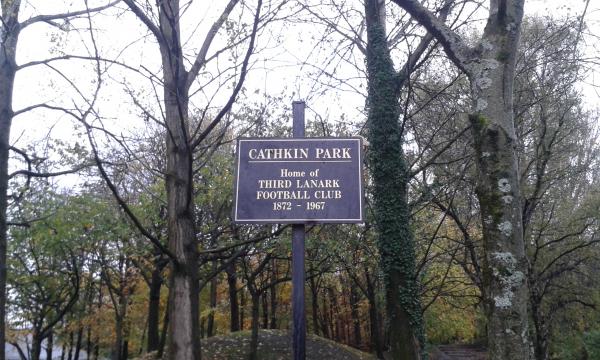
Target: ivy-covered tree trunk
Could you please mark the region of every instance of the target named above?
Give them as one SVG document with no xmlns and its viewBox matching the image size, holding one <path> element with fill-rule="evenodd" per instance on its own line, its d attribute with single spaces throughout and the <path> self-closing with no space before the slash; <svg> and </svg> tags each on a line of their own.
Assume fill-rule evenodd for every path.
<svg viewBox="0 0 600 360">
<path fill-rule="evenodd" d="M 415 276 L 415 264 L 414 241 L 409 224 L 410 216 L 407 184 L 409 176 L 402 148 L 402 134 L 399 122 L 398 81 L 388 48 L 382 13 L 384 2 L 376 0 L 365 0 L 368 42 L 367 51 L 368 90 L 368 138 L 370 145 L 368 157 L 373 178 L 374 213 L 385 289 L 387 318 L 390 337 L 391 359 L 418 359 L 425 342 L 418 286 Z"/>
<path fill-rule="evenodd" d="M 523 240 L 521 196 L 517 157 L 517 143 L 513 115 L 513 88 L 517 51 L 523 14 L 524 0 L 489 0 L 489 15 L 484 32 L 476 47 L 469 47 L 461 37 L 439 20 L 417 0 L 393 0 L 421 24 L 440 42 L 451 61 L 468 75 L 473 101 L 473 110 L 470 117 L 478 176 L 476 192 L 479 200 L 482 222 L 484 249 L 483 274 L 483 290 L 484 304 L 487 320 L 489 360 L 514 359 L 530 359 L 530 347 L 527 310 L 528 305 L 527 266 Z"/>
<path fill-rule="evenodd" d="M 0 25 L 0 360 L 5 360 L 5 316 L 7 265 L 6 267 L 7 235 L 8 167 L 10 140 L 10 131 L 13 117 L 12 100 L 13 89 L 16 71 L 16 64 L 15 60 L 17 43 L 20 30 L 18 19 L 20 0 L 2 0 L 1 4 L 2 10 L 2 21 Z"/>
</svg>

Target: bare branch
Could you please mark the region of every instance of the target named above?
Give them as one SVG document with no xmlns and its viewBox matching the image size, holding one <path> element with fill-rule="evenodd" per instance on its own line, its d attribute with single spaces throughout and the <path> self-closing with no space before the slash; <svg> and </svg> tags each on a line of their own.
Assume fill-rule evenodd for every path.
<svg viewBox="0 0 600 360">
<path fill-rule="evenodd" d="M 220 16 L 212 25 L 206 36 L 198 54 L 193 65 L 188 73 L 188 79 L 187 77 L 186 87 L 189 89 L 197 76 L 200 70 L 206 63 L 206 57 L 209 49 L 215 37 L 219 30 L 234 8 L 239 1 L 240 0 L 230 0 Z"/>
<path fill-rule="evenodd" d="M 401 88 L 406 80 L 410 77 L 422 56 L 429 47 L 430 44 L 434 38 L 432 34 L 428 31 L 425 35 L 421 40 L 417 47 L 409 56 L 402 68 L 399 72 L 399 87 Z M 453 4 L 454 0 L 446 0 L 441 10 L 438 20 L 443 24 L 446 20 L 451 8 L 451 4 Z"/>
<path fill-rule="evenodd" d="M 260 15 L 262 4 L 262 0 L 258 0 L 257 8 L 255 14 L 253 27 L 249 45 L 243 61 L 241 70 L 240 77 L 228 101 L 213 120 L 199 136 L 195 139 L 191 145 L 192 150 L 201 143 L 203 139 L 207 137 L 214 128 L 224 117 L 230 110 L 242 87 L 248 71 L 248 66 L 250 58 L 254 50 L 254 46 L 257 34 L 259 21 L 260 21 Z"/>
<path fill-rule="evenodd" d="M 120 2 L 122 0 L 117 0 L 109 3 L 105 5 L 94 8 L 90 8 L 83 10 L 64 13 L 47 15 L 41 15 L 35 16 L 26 20 L 20 24 L 21 29 L 38 22 L 44 22 L 51 23 L 53 20 L 70 18 L 75 17 L 82 15 L 101 11 L 109 8 Z"/>
<path fill-rule="evenodd" d="M 438 151 L 428 160 L 418 168 L 410 172 L 410 177 L 413 177 L 434 163 L 439 156 L 440 156 L 454 144 L 459 138 L 463 136 L 465 132 L 472 127 L 469 125 L 463 129 L 456 135 L 451 139 Z"/>
<path fill-rule="evenodd" d="M 23 175 L 28 177 L 41 178 L 47 178 L 64 175 L 76 173 L 86 168 L 94 166 L 90 164 L 84 164 L 71 169 L 55 172 L 37 172 L 29 170 L 18 170 L 12 173 L 7 177 L 10 179 L 19 175 Z"/>
<path fill-rule="evenodd" d="M 319 13 L 312 10 L 310 6 L 301 3 L 301 7 L 307 11 L 312 15 L 321 21 L 325 23 L 336 33 L 348 40 L 356 46 L 363 55 L 366 55 L 366 48 L 364 42 L 360 37 L 358 33 L 353 29 L 350 30 L 354 33 L 354 38 L 341 30 L 336 21 L 330 20 L 323 16 Z"/>
<path fill-rule="evenodd" d="M 285 229 L 289 227 L 289 225 L 285 225 L 280 227 L 275 231 L 265 235 L 260 236 L 247 240 L 243 241 L 217 248 L 203 250 L 198 252 L 200 254 L 213 254 L 223 252 L 237 247 L 259 242 L 272 237 L 277 236 L 282 233 Z"/>
<path fill-rule="evenodd" d="M 406 11 L 426 29 L 443 47 L 448 56 L 453 62 L 458 67 L 467 74 L 471 73 L 466 66 L 472 51 L 465 43 L 462 38 L 446 25 L 443 20 L 439 19 L 430 11 L 426 8 L 417 0 L 391 0 Z"/>
<path fill-rule="evenodd" d="M 124 3 L 129 7 L 139 20 L 143 22 L 154 35 L 157 40 L 161 45 L 165 43 L 164 35 L 157 25 L 145 14 L 143 10 L 138 7 L 133 0 L 123 0 Z"/>
</svg>

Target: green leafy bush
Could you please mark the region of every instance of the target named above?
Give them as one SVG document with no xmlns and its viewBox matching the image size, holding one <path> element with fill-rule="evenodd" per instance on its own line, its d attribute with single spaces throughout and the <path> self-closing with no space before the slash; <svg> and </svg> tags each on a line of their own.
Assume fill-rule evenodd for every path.
<svg viewBox="0 0 600 360">
<path fill-rule="evenodd" d="M 585 351 L 587 355 L 587 359 L 600 359 L 600 330 L 594 330 L 584 334 L 583 340 L 584 344 Z"/>
</svg>

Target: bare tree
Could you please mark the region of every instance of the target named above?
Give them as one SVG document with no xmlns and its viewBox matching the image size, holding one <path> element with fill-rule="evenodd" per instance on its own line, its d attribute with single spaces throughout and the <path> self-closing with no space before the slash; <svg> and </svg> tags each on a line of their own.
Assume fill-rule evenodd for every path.
<svg viewBox="0 0 600 360">
<path fill-rule="evenodd" d="M 517 67 L 515 108 L 517 131 L 521 140 L 520 162 L 523 203 L 523 231 L 528 251 L 532 337 L 536 360 L 547 360 L 550 356 L 550 342 L 553 329 L 560 325 L 558 320 L 565 311 L 577 306 L 596 307 L 589 288 L 597 285 L 588 269 L 597 259 L 596 245 L 599 241 L 597 212 L 589 210 L 598 207 L 597 189 L 590 180 L 598 170 L 598 154 L 596 116 L 583 109 L 582 99 L 575 87 L 585 73 L 586 60 L 580 49 L 581 19 L 526 19 L 523 34 L 523 41 Z"/>
<path fill-rule="evenodd" d="M 163 128 L 165 140 L 164 169 L 157 171 L 165 178 L 166 200 L 167 246 L 163 245 L 160 240 L 130 208 L 126 199 L 109 175 L 109 166 L 101 158 L 100 149 L 93 134 L 99 130 L 125 148 L 125 142 L 90 124 L 85 124 L 99 171 L 118 202 L 140 232 L 168 257 L 171 263 L 168 312 L 169 330 L 167 355 L 171 359 L 200 359 L 199 290 L 216 274 L 210 273 L 206 279 L 200 279 L 199 268 L 202 264 L 218 259 L 211 256 L 226 249 L 207 253 L 200 260 L 199 246 L 204 240 L 221 235 L 224 230 L 218 226 L 214 234 L 201 234 L 205 229 L 198 229 L 200 215 L 194 202 L 198 193 L 194 178 L 225 139 L 231 120 L 229 113 L 242 90 L 251 64 L 251 57 L 256 49 L 256 38 L 265 25 L 274 18 L 285 2 L 269 2 L 263 15 L 263 1 L 228 0 L 201 40 L 201 44 L 191 59 L 187 58 L 186 40 L 182 32 L 187 29 L 182 25 L 182 17 L 190 8 L 190 3 L 181 3 L 177 0 L 164 1 L 152 4 L 148 1 L 124 0 L 125 5 L 143 25 L 156 43 L 160 54 L 162 74 L 159 78 L 149 71 L 145 72 L 155 91 L 156 98 L 160 103 L 157 117 L 134 96 L 133 101 L 146 119 L 157 123 Z M 190 100 L 194 94 L 204 95 L 207 103 L 197 109 Z M 242 15 L 250 13 L 253 18 L 249 27 L 241 16 L 237 23 L 229 17 L 236 13 Z M 212 95 L 205 94 L 214 81 L 219 89 Z M 224 56 L 230 56 L 226 70 L 221 69 L 221 62 Z M 219 107 L 213 105 L 227 91 L 228 95 Z M 101 62 L 110 61 L 131 70 L 127 65 L 113 60 L 97 59 Z M 212 63 L 216 73 L 209 74 Z M 192 37 L 197 37 L 196 30 L 192 30 Z M 135 91 L 128 89 L 130 95 L 135 95 Z"/>
</svg>

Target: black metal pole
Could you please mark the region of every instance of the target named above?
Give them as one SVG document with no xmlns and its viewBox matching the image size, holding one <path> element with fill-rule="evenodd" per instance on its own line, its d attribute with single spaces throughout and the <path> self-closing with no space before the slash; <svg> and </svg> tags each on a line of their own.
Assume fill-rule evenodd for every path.
<svg viewBox="0 0 600 360">
<path fill-rule="evenodd" d="M 305 278 L 305 224 L 294 224 L 292 227 L 292 302 L 293 324 L 293 360 L 305 360 L 306 338 L 305 296 L 304 290 Z M 293 138 L 301 138 L 305 136 L 305 103 L 302 101 L 293 101 Z"/>
</svg>

